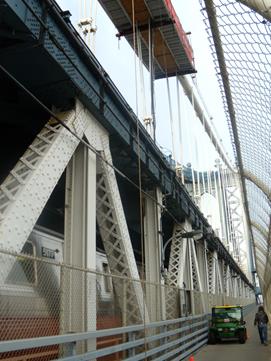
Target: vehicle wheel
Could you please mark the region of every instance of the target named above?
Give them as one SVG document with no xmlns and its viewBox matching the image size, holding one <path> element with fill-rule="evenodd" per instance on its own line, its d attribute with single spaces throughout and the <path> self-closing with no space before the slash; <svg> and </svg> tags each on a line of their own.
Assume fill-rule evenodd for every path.
<svg viewBox="0 0 271 361">
<path fill-rule="evenodd" d="M 216 344 L 217 340 L 215 332 L 211 331 L 210 330 L 208 337 L 208 343 L 211 344 Z"/>
<path fill-rule="evenodd" d="M 240 330 L 242 331 L 239 331 L 239 342 L 240 344 L 244 344 L 246 341 L 246 332 L 244 330 Z"/>
</svg>

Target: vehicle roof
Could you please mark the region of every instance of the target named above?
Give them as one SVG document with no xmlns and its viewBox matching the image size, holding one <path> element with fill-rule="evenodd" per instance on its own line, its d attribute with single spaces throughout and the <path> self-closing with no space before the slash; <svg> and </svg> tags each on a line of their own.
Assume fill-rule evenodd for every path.
<svg viewBox="0 0 271 361">
<path fill-rule="evenodd" d="M 214 306 L 211 308 L 223 308 L 221 309 L 228 308 L 242 308 L 242 306 L 240 305 L 224 305 L 222 306 Z"/>
</svg>

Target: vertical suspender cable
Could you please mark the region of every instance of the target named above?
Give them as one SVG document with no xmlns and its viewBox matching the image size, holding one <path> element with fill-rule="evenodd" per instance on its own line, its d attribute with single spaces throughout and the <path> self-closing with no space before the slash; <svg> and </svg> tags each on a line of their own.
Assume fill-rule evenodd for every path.
<svg viewBox="0 0 271 361">
<path fill-rule="evenodd" d="M 141 90 L 141 94 L 142 112 L 142 116 L 143 120 L 145 118 L 147 114 L 146 101 L 145 87 L 144 78 L 143 67 L 142 52 L 141 39 L 140 35 L 140 31 L 137 29 L 136 33 L 137 41 L 138 56 L 139 66 L 140 84 Z"/>
<path fill-rule="evenodd" d="M 218 164 L 218 177 L 219 185 L 221 193 L 222 207 L 221 207 L 223 211 L 223 220 L 225 228 L 225 232 L 226 244 L 229 251 L 230 239 L 229 228 L 227 212 L 227 208 L 224 190 L 224 186 L 222 176 L 222 171 L 221 166 L 222 165 Z"/>
<path fill-rule="evenodd" d="M 186 111 L 187 117 L 189 120 L 189 126 L 188 123 L 186 128 L 188 132 L 187 137 L 189 140 L 188 144 L 188 148 L 189 156 L 191 157 L 193 149 L 192 144 L 193 139 L 192 136 L 191 128 L 190 124 L 191 122 L 190 118 L 191 116 L 190 111 L 191 109 L 186 107 Z M 190 157 L 191 168 L 192 180 L 193 198 L 196 203 L 197 194 L 196 196 L 195 172 L 194 174 L 193 160 L 192 157 L 191 159 Z"/>
<path fill-rule="evenodd" d="M 223 243 L 224 243 L 226 238 L 225 235 L 225 230 L 223 217 L 223 213 L 221 208 L 219 191 L 218 188 L 218 178 L 219 176 L 218 171 L 214 171 L 213 169 L 214 188 L 214 195 L 217 201 L 219 208 L 220 222 L 221 232 L 221 236 L 220 234 Z"/>
<path fill-rule="evenodd" d="M 205 173 L 204 169 L 201 173 L 202 182 L 203 186 L 203 193 L 206 193 L 205 178 Z"/>
<path fill-rule="evenodd" d="M 197 185 L 198 191 L 197 190 L 197 195 L 199 198 L 201 194 L 200 181 L 199 171 L 198 150 L 196 134 L 195 135 L 195 142 L 196 156 L 197 176 Z M 197 118 L 194 105 L 194 95 L 193 88 L 191 88 L 192 103 L 193 113 L 192 126 L 194 126 L 194 117 Z"/>
<path fill-rule="evenodd" d="M 178 77 L 176 77 L 176 81 L 177 97 L 177 104 L 178 116 L 179 134 L 179 142 L 180 152 L 179 154 L 181 167 L 183 167 L 183 149 L 182 130 L 182 125 L 180 100 L 180 90 L 179 81 Z M 184 174 L 182 169 L 181 171 L 181 176 L 182 182 L 184 185 Z"/>
<path fill-rule="evenodd" d="M 96 39 L 97 23 L 97 18 L 98 4 L 98 0 L 95 0 L 95 2 L 93 6 L 93 25 L 94 29 L 92 39 L 92 50 L 95 54 L 96 46 Z"/>
<path fill-rule="evenodd" d="M 172 108 L 171 97 L 170 90 L 169 81 L 168 77 L 166 77 L 167 86 L 168 100 L 169 108 L 170 120 L 171 132 L 172 148 L 173 154 L 173 158 L 176 162 L 175 142 L 174 139 L 174 132 L 173 115 Z"/>
<path fill-rule="evenodd" d="M 156 142 L 156 124 L 155 105 L 155 96 L 154 77 L 154 72 L 153 53 L 153 31 L 151 25 L 151 20 L 149 17 L 149 63 L 150 81 L 150 85 L 151 105 L 151 112 L 152 120 L 151 124 L 153 137 L 154 142 Z"/>
<path fill-rule="evenodd" d="M 192 180 L 193 190 L 193 196 L 195 202 L 197 197 L 196 192 L 195 178 L 193 166 L 191 165 Z"/>
<path fill-rule="evenodd" d="M 211 179 L 211 173 L 209 169 L 207 172 L 207 183 L 208 187 L 207 190 L 208 188 L 208 193 L 211 194 L 212 194 L 212 190 Z"/>
<path fill-rule="evenodd" d="M 79 19 L 78 24 L 80 24 L 80 22 L 83 16 L 83 0 L 80 0 L 80 11 L 79 15 L 80 13 L 79 17 L 80 15 Z"/>
<path fill-rule="evenodd" d="M 136 1 L 132 0 L 132 9 L 133 31 L 133 39 L 134 53 L 135 67 L 136 89 L 136 99 L 137 121 L 137 142 L 138 164 L 138 179 L 139 191 L 140 225 L 140 234 L 141 254 L 142 270 L 143 276 L 142 274 L 143 280 L 145 277 L 145 256 L 144 247 L 143 224 L 143 197 L 142 190 L 141 167 L 141 158 L 140 141 L 139 130 L 138 107 L 138 102 L 137 79 L 136 56 L 136 35 L 135 12 L 135 2 Z M 146 321 L 144 297 L 142 300 L 143 306 L 143 325 Z M 144 335 L 145 353 L 147 350 L 146 331 Z"/>
</svg>

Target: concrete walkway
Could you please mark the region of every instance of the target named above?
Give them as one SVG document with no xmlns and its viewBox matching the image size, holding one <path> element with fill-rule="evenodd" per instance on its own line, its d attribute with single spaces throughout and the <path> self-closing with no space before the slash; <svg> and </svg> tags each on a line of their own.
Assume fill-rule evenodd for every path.
<svg viewBox="0 0 271 361">
<path fill-rule="evenodd" d="M 257 309 L 256 309 L 245 317 L 248 335 L 248 339 L 245 344 L 240 344 L 237 342 L 227 342 L 219 343 L 215 345 L 209 345 L 205 347 L 194 356 L 195 361 L 271 361 L 271 334 L 269 328 L 269 345 L 265 346 L 261 344 L 258 333 L 258 329 L 253 324 L 255 313 Z"/>
</svg>

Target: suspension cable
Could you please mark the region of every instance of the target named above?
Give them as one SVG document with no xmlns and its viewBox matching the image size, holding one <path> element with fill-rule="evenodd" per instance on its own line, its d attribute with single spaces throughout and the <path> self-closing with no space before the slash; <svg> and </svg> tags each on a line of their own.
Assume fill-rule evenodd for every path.
<svg viewBox="0 0 271 361">
<path fill-rule="evenodd" d="M 137 41 L 138 57 L 140 81 L 141 93 L 142 113 L 142 115 L 143 121 L 147 115 L 146 99 L 145 88 L 144 76 L 143 69 L 143 65 L 142 48 L 140 31 L 138 28 L 136 34 Z"/>
<path fill-rule="evenodd" d="M 174 132 L 173 115 L 172 109 L 171 96 L 169 82 L 169 80 L 167 76 L 166 78 L 167 86 L 168 102 L 169 108 L 170 122 L 171 136 L 172 148 L 173 158 L 176 162 L 175 142 L 174 139 Z"/>
<path fill-rule="evenodd" d="M 181 179 L 183 184 L 185 183 L 184 181 L 183 162 L 183 148 L 182 129 L 182 123 L 181 114 L 180 95 L 180 90 L 179 81 L 177 77 L 176 76 L 176 80 L 177 98 L 177 111 L 178 117 L 179 135 L 179 139 L 180 145 L 179 143 L 180 148 L 179 157 L 180 157 L 181 173 Z"/>
</svg>

